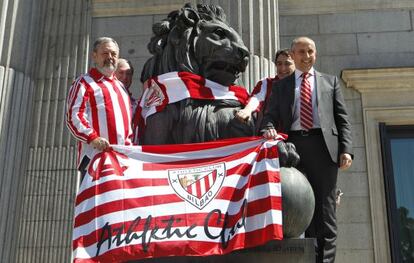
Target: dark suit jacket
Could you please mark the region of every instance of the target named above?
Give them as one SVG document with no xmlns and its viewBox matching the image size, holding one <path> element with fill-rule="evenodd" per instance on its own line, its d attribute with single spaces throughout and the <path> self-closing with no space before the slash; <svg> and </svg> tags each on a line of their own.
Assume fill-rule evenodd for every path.
<svg viewBox="0 0 414 263">
<path fill-rule="evenodd" d="M 353 156 L 352 146 L 351 127 L 347 113 L 346 108 L 339 81 L 337 77 L 321 73 L 315 70 L 315 84 L 317 92 L 317 108 L 324 139 L 332 159 L 337 164 L 340 153 L 348 153 Z M 293 120 L 293 113 L 295 90 L 295 73 L 277 82 L 273 82 L 269 105 L 266 110 L 262 127 L 263 129 L 273 127 L 279 132 L 288 134 L 290 130 Z"/>
</svg>

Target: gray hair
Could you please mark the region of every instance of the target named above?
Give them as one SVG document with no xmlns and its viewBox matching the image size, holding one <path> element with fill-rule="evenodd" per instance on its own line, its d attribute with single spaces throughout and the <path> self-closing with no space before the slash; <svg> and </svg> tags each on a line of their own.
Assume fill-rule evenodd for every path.
<svg viewBox="0 0 414 263">
<path fill-rule="evenodd" d="M 134 67 L 132 65 L 131 61 L 123 58 L 119 58 L 118 61 L 118 65 L 123 64 L 121 63 L 128 64 L 130 68 L 132 75 L 134 72 Z"/>
<path fill-rule="evenodd" d="M 310 43 L 315 47 L 315 51 L 316 49 L 316 45 L 314 41 L 310 38 L 305 36 L 300 36 L 302 37 L 298 37 L 292 40 L 291 46 L 291 50 L 293 50 L 294 46 L 299 43 L 309 42 Z"/>
<path fill-rule="evenodd" d="M 110 42 L 114 43 L 118 50 L 119 52 L 119 46 L 117 42 L 112 38 L 108 37 L 100 37 L 96 39 L 93 45 L 93 52 L 97 52 L 98 49 L 100 45 L 106 43 L 110 43 Z"/>
</svg>

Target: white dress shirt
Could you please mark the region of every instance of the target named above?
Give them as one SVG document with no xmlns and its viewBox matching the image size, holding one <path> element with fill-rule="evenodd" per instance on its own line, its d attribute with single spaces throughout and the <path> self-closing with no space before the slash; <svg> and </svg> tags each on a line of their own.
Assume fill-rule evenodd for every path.
<svg viewBox="0 0 414 263">
<path fill-rule="evenodd" d="M 293 107 L 293 120 L 291 130 L 305 130 L 301 125 L 300 117 L 301 97 L 300 98 L 301 90 L 302 76 L 303 72 L 297 69 L 295 71 L 295 95 Z M 317 106 L 317 87 L 315 79 L 315 71 L 313 67 L 309 70 L 309 74 L 307 77 L 310 84 L 312 95 L 312 102 L 313 124 L 313 128 L 320 128 L 320 123 Z"/>
</svg>

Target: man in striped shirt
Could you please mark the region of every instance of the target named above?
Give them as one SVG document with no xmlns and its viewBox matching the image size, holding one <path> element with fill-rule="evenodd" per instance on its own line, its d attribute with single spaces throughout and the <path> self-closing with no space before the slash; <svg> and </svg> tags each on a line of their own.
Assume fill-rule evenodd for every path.
<svg viewBox="0 0 414 263">
<path fill-rule="evenodd" d="M 131 145 L 132 134 L 131 121 L 132 116 L 130 99 L 128 93 L 114 75 L 118 61 L 119 51 L 119 47 L 117 43 L 114 39 L 106 37 L 101 37 L 96 40 L 93 46 L 92 58 L 94 65 L 87 74 L 83 74 L 75 80 L 70 89 L 67 99 L 67 107 L 66 120 L 67 126 L 73 135 L 78 141 L 78 168 L 83 175 L 90 160 L 97 150 L 102 151 L 106 150 L 111 144 L 124 145 Z"/>
</svg>

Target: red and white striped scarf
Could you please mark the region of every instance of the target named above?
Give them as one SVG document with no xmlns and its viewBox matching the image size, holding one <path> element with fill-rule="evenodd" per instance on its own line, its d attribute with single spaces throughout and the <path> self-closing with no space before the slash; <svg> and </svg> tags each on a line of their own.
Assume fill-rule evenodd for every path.
<svg viewBox="0 0 414 263">
<path fill-rule="evenodd" d="M 137 143 L 142 136 L 145 128 L 146 118 L 153 114 L 161 111 L 169 104 L 174 103 L 189 98 L 207 100 L 238 100 L 242 105 L 246 105 L 249 97 L 247 90 L 243 87 L 234 85 L 226 86 L 220 84 L 206 79 L 201 76 L 188 72 L 170 72 L 147 80 L 144 84 L 144 88 L 143 93 L 140 99 L 134 116 L 133 125 L 135 132 L 135 137 L 134 141 Z"/>
</svg>

